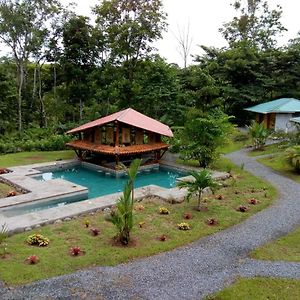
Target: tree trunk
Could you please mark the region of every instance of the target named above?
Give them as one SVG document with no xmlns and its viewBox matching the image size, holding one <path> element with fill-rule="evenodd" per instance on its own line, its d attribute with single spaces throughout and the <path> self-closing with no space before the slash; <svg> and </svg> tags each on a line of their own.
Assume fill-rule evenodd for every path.
<svg viewBox="0 0 300 300">
<path fill-rule="evenodd" d="M 39 91 L 38 96 L 39 94 L 40 110 L 40 127 L 47 127 L 47 122 L 46 118 L 45 107 L 42 92 L 42 88 L 41 71 L 41 67 L 39 64 L 38 73 L 38 77 Z"/>
<path fill-rule="evenodd" d="M 56 101 L 56 95 L 57 79 L 56 66 L 56 62 L 54 62 L 53 71 L 53 85 L 54 83 L 53 90 L 54 98 Z"/>
<path fill-rule="evenodd" d="M 83 118 L 83 113 L 84 103 L 80 98 L 79 109 L 79 116 L 81 122 Z"/>
<path fill-rule="evenodd" d="M 198 192 L 198 209 L 200 212 L 201 208 L 201 204 L 202 190 Z"/>
<path fill-rule="evenodd" d="M 18 130 L 21 131 L 22 129 L 22 91 L 24 79 L 24 67 L 22 62 L 19 62 L 18 65 L 18 78 L 19 76 L 18 85 Z"/>
</svg>

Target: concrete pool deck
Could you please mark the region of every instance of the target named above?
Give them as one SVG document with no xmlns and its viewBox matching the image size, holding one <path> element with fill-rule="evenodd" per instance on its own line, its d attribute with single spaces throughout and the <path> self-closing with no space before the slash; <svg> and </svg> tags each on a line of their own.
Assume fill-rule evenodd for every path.
<svg viewBox="0 0 300 300">
<path fill-rule="evenodd" d="M 51 223 L 71 220 L 71 218 L 101 210 L 113 206 L 122 194 L 122 192 L 107 195 L 91 199 L 84 200 L 66 205 L 46 209 L 19 215 L 9 217 L 4 214 L 5 209 L 22 205 L 35 203 L 35 201 L 43 201 L 75 195 L 87 196 L 88 192 L 87 188 L 62 179 L 57 179 L 46 181 L 39 181 L 31 177 L 37 176 L 46 171 L 71 167 L 82 163 L 77 160 L 60 161 L 34 164 L 9 168 L 12 172 L 6 174 L 0 175 L 0 181 L 7 182 L 21 190 L 27 191 L 27 193 L 11 197 L 0 199 L 0 225 L 6 224 L 10 234 L 20 232 Z M 135 189 L 135 199 L 139 200 L 146 196 L 155 196 L 161 198 L 166 201 L 177 202 L 182 202 L 186 194 L 186 190 L 180 190 L 176 187 L 169 189 L 154 185 L 147 186 Z M 216 179 L 224 179 L 230 176 L 226 173 L 218 172 L 214 172 L 212 176 Z M 173 165 L 170 163 L 161 165 L 178 169 L 178 165 Z M 180 179 L 189 179 L 189 175 Z"/>
</svg>

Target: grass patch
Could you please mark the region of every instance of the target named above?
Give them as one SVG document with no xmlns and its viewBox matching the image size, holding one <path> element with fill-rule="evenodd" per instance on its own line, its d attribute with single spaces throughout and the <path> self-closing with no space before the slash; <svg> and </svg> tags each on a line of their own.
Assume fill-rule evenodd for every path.
<svg viewBox="0 0 300 300">
<path fill-rule="evenodd" d="M 284 142 L 277 143 L 265 146 L 263 150 L 256 150 L 250 151 L 249 150 L 248 155 L 253 157 L 255 156 L 258 156 L 270 154 L 279 153 L 287 149 L 289 145 L 288 146 L 288 142 L 284 141 Z"/>
<path fill-rule="evenodd" d="M 250 254 L 254 258 L 266 260 L 280 260 L 296 262 L 300 262 L 300 228 L 291 233 L 275 241 L 269 243 L 255 250 Z"/>
<path fill-rule="evenodd" d="M 276 171 L 282 175 L 287 177 L 297 182 L 300 182 L 300 176 L 288 162 L 284 154 L 280 153 L 267 157 L 261 158 L 260 157 L 257 161 L 268 167 L 269 167 Z"/>
<path fill-rule="evenodd" d="M 44 162 L 59 160 L 70 159 L 74 159 L 75 155 L 74 151 L 68 150 L 64 150 L 66 151 L 45 151 L 23 152 L 10 154 L 0 155 L 0 168 L 9 167 L 20 165 L 25 165 Z"/>
<path fill-rule="evenodd" d="M 106 221 L 104 213 L 98 213 L 92 216 L 83 217 L 61 224 L 49 225 L 33 231 L 15 235 L 7 239 L 7 246 L 9 254 L 4 258 L 0 258 L 0 279 L 9 284 L 21 284 L 45 278 L 73 272 L 79 269 L 97 265 L 110 266 L 129 261 L 136 258 L 148 256 L 184 245 L 203 237 L 238 223 L 266 207 L 275 199 L 276 193 L 275 188 L 263 181 L 236 167 L 233 167 L 234 177 L 226 181 L 226 186 L 221 188 L 216 194 L 223 194 L 223 200 L 218 200 L 214 195 L 207 197 L 206 202 L 208 210 L 199 212 L 192 210 L 196 203 L 196 199 L 189 203 L 169 204 L 154 198 L 144 199 L 140 204 L 144 205 L 144 210 L 135 210 L 135 224 L 132 234 L 133 244 L 128 247 L 121 247 L 113 244 L 112 237 L 116 235 L 115 227 L 110 223 Z M 26 245 L 25 240 L 32 233 L 40 233 L 50 239 L 50 245 L 43 248 Z M 236 212 L 236 208 L 240 205 L 248 205 L 248 199 L 254 197 L 259 200 L 260 204 L 251 206 L 250 210 L 245 213 Z M 86 254 L 75 258 L 69 255 L 69 248 L 79 246 Z M 90 222 L 90 227 L 100 228 L 100 236 L 93 237 L 89 232 L 89 228 L 85 228 L 84 223 L 87 218 Z M 38 255 L 41 261 L 35 265 L 24 264 L 25 259 L 31 255 Z M 177 224 L 185 221 L 190 224 L 192 230 L 182 231 L 177 229 Z M 218 220 L 218 225 L 210 226 L 205 223 L 208 218 L 214 218 Z M 159 209 L 162 205 L 170 211 L 170 215 L 159 215 Z M 190 221 L 183 218 L 183 213 L 192 213 L 193 217 Z M 158 239 L 162 235 L 166 235 L 167 239 L 163 242 Z M 225 161 L 219 162 L 220 166 L 229 162 Z M 138 223 L 144 222 L 141 229 Z"/>
<path fill-rule="evenodd" d="M 222 154 L 227 154 L 241 149 L 245 147 L 246 146 L 250 146 L 251 144 L 251 140 L 249 136 L 245 133 L 240 132 L 237 130 L 235 130 L 233 134 L 231 134 L 226 145 L 223 146 L 218 148 L 218 152 Z"/>
<path fill-rule="evenodd" d="M 239 279 L 236 283 L 213 296 L 207 297 L 207 299 L 214 300 L 220 300 L 243 299 L 260 300 L 264 299 L 273 300 L 281 300 L 300 299 L 300 281 L 296 280 L 281 279 L 265 278 L 257 277 L 252 279 Z"/>
</svg>

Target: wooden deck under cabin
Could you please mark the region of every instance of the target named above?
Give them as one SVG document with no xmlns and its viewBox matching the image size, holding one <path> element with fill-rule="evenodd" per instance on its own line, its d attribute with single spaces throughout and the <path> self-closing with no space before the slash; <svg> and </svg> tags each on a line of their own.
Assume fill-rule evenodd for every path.
<svg viewBox="0 0 300 300">
<path fill-rule="evenodd" d="M 66 145 L 76 150 L 81 150 L 104 154 L 109 155 L 116 155 L 120 156 L 124 155 L 132 155 L 142 153 L 146 153 L 159 150 L 167 150 L 169 146 L 168 144 L 161 142 L 149 144 L 143 144 L 124 146 L 112 146 L 101 144 L 97 144 L 83 140 L 76 140 L 68 143 Z"/>
</svg>

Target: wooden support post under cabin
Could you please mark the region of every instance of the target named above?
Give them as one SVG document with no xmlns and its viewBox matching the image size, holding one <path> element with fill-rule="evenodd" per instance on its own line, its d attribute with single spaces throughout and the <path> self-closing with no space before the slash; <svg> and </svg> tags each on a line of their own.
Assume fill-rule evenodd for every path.
<svg viewBox="0 0 300 300">
<path fill-rule="evenodd" d="M 119 122 L 118 121 L 114 122 L 116 123 L 116 128 L 115 143 L 115 147 L 118 147 L 119 145 Z"/>
<path fill-rule="evenodd" d="M 115 155 L 116 167 L 117 168 L 119 164 L 119 155 Z"/>
</svg>

